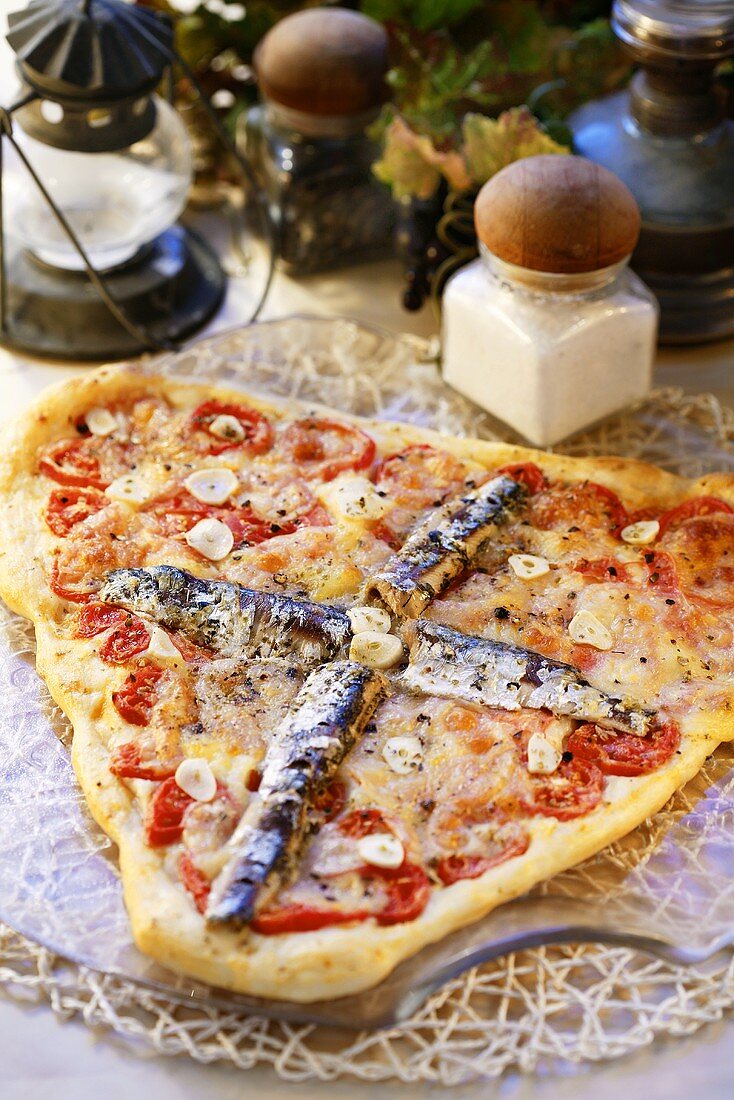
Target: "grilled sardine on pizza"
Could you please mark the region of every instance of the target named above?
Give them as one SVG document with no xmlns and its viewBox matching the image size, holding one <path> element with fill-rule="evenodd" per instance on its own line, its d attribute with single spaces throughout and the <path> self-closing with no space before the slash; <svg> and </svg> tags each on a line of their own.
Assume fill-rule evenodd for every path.
<svg viewBox="0 0 734 1100">
<path fill-rule="evenodd" d="M 104 368 L 44 395 L 1 439 L 0 482 L 5 521 L 0 550 L 0 595 L 36 625 L 38 669 L 74 726 L 73 762 L 92 814 L 118 845 L 125 898 L 137 944 L 160 962 L 220 986 L 264 996 L 308 1002 L 373 986 L 406 956 L 602 848 L 636 826 L 694 774 L 717 743 L 734 735 L 734 477 L 721 475 L 688 482 L 643 464 L 617 458 L 572 459 L 424 431 L 152 376 L 143 369 Z"/>
</svg>

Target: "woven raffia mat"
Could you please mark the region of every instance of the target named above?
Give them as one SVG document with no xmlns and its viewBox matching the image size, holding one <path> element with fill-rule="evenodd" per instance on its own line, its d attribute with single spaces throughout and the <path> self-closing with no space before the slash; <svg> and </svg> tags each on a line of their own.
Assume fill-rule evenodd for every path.
<svg viewBox="0 0 734 1100">
<path fill-rule="evenodd" d="M 681 967 L 624 948 L 598 945 L 541 948 L 514 953 L 462 975 L 435 994 L 406 1023 L 381 1031 L 357 1033 L 248 1017 L 204 1003 L 191 1008 L 134 981 L 78 967 L 0 924 L 0 980 L 8 997 L 46 1001 L 60 1017 L 81 1016 L 89 1026 L 105 1027 L 166 1054 L 185 1054 L 202 1063 L 226 1061 L 244 1069 L 267 1063 L 284 1079 L 431 1082 L 452 1085 L 497 1075 L 510 1067 L 524 1071 L 621 1056 L 652 1042 L 657 1035 L 688 1035 L 734 1006 L 734 958 L 723 951 L 702 965 Z M 492 438 L 509 436 L 496 423 L 442 386 L 428 349 L 415 340 L 395 340 L 347 322 L 310 322 L 298 319 L 209 340 L 165 366 L 178 376 L 241 381 L 255 388 L 328 402 L 351 411 L 392 417 Z M 721 407 L 714 396 L 667 389 L 560 448 L 576 455 L 614 453 L 651 460 L 690 477 L 719 467 L 734 470 L 734 413 Z M 652 858 L 660 839 L 695 807 L 702 791 L 716 789 L 718 800 L 734 804 L 729 754 L 713 757 L 693 791 L 683 790 L 638 832 L 631 848 L 621 842 L 545 888 L 559 893 L 593 889 L 621 869 L 632 874 Z M 698 848 L 692 840 L 686 856 L 695 870 Z"/>
</svg>

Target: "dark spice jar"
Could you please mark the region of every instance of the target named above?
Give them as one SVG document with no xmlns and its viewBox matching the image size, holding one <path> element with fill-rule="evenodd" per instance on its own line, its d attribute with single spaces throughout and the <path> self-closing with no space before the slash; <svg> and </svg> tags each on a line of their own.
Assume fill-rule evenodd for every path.
<svg viewBox="0 0 734 1100">
<path fill-rule="evenodd" d="M 255 54 L 255 66 L 262 102 L 246 114 L 239 137 L 278 228 L 280 265 L 293 274 L 304 274 L 374 257 L 389 250 L 395 215 L 394 203 L 389 192 L 371 173 L 380 148 L 365 133 L 386 98 L 385 76 L 388 66 L 388 44 L 385 30 L 373 20 L 344 8 L 308 9 L 283 18 L 263 39 Z"/>
</svg>

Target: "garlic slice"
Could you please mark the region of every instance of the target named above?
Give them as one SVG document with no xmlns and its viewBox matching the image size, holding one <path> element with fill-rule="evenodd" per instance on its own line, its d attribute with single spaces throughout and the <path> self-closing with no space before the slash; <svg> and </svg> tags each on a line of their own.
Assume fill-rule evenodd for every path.
<svg viewBox="0 0 734 1100">
<path fill-rule="evenodd" d="M 508 559 L 508 563 L 516 576 L 522 579 L 532 579 L 546 575 L 550 570 L 550 564 L 545 558 L 531 554 L 511 554 Z"/>
<path fill-rule="evenodd" d="M 221 560 L 229 554 L 234 544 L 234 537 L 232 532 L 226 524 L 219 520 L 210 517 L 201 520 L 186 534 L 185 539 L 188 545 L 210 560 L 215 561 Z"/>
<path fill-rule="evenodd" d="M 88 410 L 84 417 L 84 421 L 90 432 L 94 435 L 103 437 L 111 434 L 118 429 L 119 425 L 117 419 L 108 408 L 101 407 L 93 407 Z"/>
<path fill-rule="evenodd" d="M 380 608 L 365 606 L 359 606 L 348 610 L 347 613 L 353 634 L 369 631 L 384 633 L 389 633 L 391 628 L 391 617 L 388 611 Z"/>
<path fill-rule="evenodd" d="M 562 750 L 545 737 L 542 732 L 535 732 L 530 736 L 527 747 L 527 771 L 533 774 L 551 774 L 555 772 L 562 759 Z"/>
<path fill-rule="evenodd" d="M 186 478 L 183 483 L 186 489 L 198 500 L 202 502 L 217 505 L 225 503 L 238 486 L 238 480 L 233 471 L 225 467 L 219 468 L 207 468 L 195 471 Z"/>
<path fill-rule="evenodd" d="M 623 528 L 620 534 L 622 541 L 630 545 L 647 545 L 655 541 L 660 531 L 660 523 L 656 520 L 651 520 L 647 521 L 639 521 L 628 525 Z"/>
<path fill-rule="evenodd" d="M 190 758 L 183 761 L 178 767 L 175 774 L 175 781 L 181 790 L 197 801 L 202 802 L 209 802 L 214 798 L 217 788 L 216 779 L 209 764 L 205 759 Z"/>
<path fill-rule="evenodd" d="M 401 641 L 397 636 L 372 630 L 367 630 L 359 632 L 353 636 L 350 646 L 349 655 L 350 659 L 361 663 L 371 668 L 380 669 L 390 668 L 402 660 L 404 655 L 404 649 Z"/>
<path fill-rule="evenodd" d="M 234 443 L 243 441 L 245 437 L 245 431 L 243 426 L 239 420 L 234 416 L 226 414 L 222 414 L 215 417 L 209 424 L 209 432 L 217 437 Z"/>
<path fill-rule="evenodd" d="M 613 644 L 612 635 L 605 625 L 592 613 L 586 610 L 581 610 L 573 616 L 568 626 L 568 632 L 574 642 L 591 646 L 597 649 L 605 651 L 611 649 Z"/>
<path fill-rule="evenodd" d="M 105 493 L 110 499 L 132 504 L 142 504 L 151 499 L 155 494 L 155 490 L 143 475 L 131 473 L 122 475 L 111 482 L 105 489 Z"/>
<path fill-rule="evenodd" d="M 366 477 L 358 475 L 344 475 L 320 489 L 319 494 L 324 503 L 337 513 L 337 517 L 349 521 L 373 521 L 379 519 L 390 509 L 391 505 L 387 497 L 380 494 L 373 483 Z"/>
<path fill-rule="evenodd" d="M 408 774 L 417 769 L 422 760 L 423 754 L 422 744 L 418 737 L 411 735 L 391 737 L 383 746 L 382 755 L 391 770 L 397 774 Z"/>
<path fill-rule="evenodd" d="M 391 833 L 375 833 L 361 838 L 357 844 L 357 851 L 365 863 L 379 867 L 393 869 L 400 867 L 405 857 L 404 847 L 400 840 Z"/>
<path fill-rule="evenodd" d="M 149 625 L 150 638 L 145 655 L 156 660 L 162 664 L 168 664 L 174 667 L 184 664 L 182 655 L 172 641 L 167 632 L 157 625 Z"/>
</svg>

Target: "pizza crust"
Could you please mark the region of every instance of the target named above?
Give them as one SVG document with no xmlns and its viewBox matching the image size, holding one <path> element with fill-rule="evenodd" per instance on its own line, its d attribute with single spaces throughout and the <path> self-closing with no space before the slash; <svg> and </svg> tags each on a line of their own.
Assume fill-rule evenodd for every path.
<svg viewBox="0 0 734 1100">
<path fill-rule="evenodd" d="M 48 490 L 35 475 L 35 454 L 41 445 L 68 430 L 80 408 L 153 394 L 164 396 L 175 407 L 188 407 L 203 395 L 228 400 L 242 399 L 243 392 L 188 384 L 148 376 L 142 368 L 105 367 L 84 378 L 48 390 L 0 439 L 0 490 L 7 530 L 0 547 L 0 593 L 12 609 L 36 623 L 38 670 L 74 727 L 72 762 L 93 817 L 118 846 L 124 893 L 134 938 L 142 951 L 164 964 L 219 987 L 263 997 L 308 1002 L 347 995 L 374 986 L 405 958 L 563 870 L 595 854 L 657 811 L 678 788 L 693 777 L 719 742 L 734 738 L 733 709 L 691 715 L 682 723 L 681 749 L 667 764 L 650 775 L 615 784 L 610 798 L 585 817 L 567 822 L 535 817 L 530 824 L 531 844 L 524 856 L 508 861 L 477 878 L 434 891 L 423 914 L 407 924 L 382 927 L 369 922 L 311 932 L 273 936 L 209 929 L 182 888 L 165 870 L 165 854 L 146 845 L 141 817 L 128 787 L 112 775 L 100 731 L 111 719 L 103 704 L 115 673 L 92 652 L 79 656 L 78 643 L 64 639 L 60 630 L 65 605 L 47 587 L 48 558 L 54 541 L 40 520 Z M 653 501 L 666 507 L 689 495 L 714 494 L 734 504 L 734 475 L 714 475 L 689 482 L 642 462 L 622 458 L 580 459 L 542 453 L 542 466 L 555 476 L 577 479 L 588 477 L 622 494 L 633 509 Z M 406 425 L 362 420 L 339 413 L 339 418 L 365 428 L 387 454 L 414 442 L 430 443 L 490 466 L 537 460 L 539 453 L 519 446 L 448 437 Z M 247 401 L 263 411 L 299 415 L 333 411 L 291 401 L 266 402 L 247 395 Z"/>
</svg>

